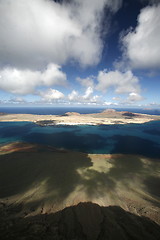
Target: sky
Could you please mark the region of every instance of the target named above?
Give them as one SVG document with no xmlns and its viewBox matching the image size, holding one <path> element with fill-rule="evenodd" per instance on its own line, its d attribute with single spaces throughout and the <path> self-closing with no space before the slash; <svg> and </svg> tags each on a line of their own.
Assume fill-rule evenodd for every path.
<svg viewBox="0 0 160 240">
<path fill-rule="evenodd" d="M 160 108 L 160 0 L 46 0 L 0 0 L 0 106 L 78 106 L 116 108 L 120 107 Z"/>
</svg>

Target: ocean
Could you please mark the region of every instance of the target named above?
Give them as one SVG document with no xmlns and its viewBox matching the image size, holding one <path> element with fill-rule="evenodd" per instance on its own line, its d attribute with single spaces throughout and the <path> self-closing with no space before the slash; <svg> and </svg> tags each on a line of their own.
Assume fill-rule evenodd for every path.
<svg viewBox="0 0 160 240">
<path fill-rule="evenodd" d="M 7 113 L 31 114 L 50 115 L 61 115 L 67 112 L 77 112 L 82 114 L 93 113 L 98 113 L 106 109 L 107 108 L 87 107 L 0 107 L 0 112 Z M 160 115 L 160 109 L 149 109 L 131 108 L 114 108 L 118 111 L 128 111 L 136 113 L 141 113 L 155 115 Z"/>
<path fill-rule="evenodd" d="M 34 143 L 41 144 L 58 148 L 62 149 L 66 149 L 88 153 L 105 154 L 121 153 L 126 154 L 136 154 L 151 158 L 157 159 L 160 158 L 160 121 L 155 121 L 142 124 L 124 124 L 108 125 L 90 126 L 86 125 L 82 126 L 55 126 L 40 126 L 34 123 L 28 122 L 0 122 L 0 144 L 5 145 L 3 144 L 19 141 L 30 143 Z"/>
</svg>

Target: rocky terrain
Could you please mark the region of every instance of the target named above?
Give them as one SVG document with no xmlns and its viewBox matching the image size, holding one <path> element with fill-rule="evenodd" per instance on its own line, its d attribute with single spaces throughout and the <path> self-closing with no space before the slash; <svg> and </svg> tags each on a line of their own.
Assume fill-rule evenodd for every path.
<svg viewBox="0 0 160 240">
<path fill-rule="evenodd" d="M 4 240 L 10 240 L 14 239 L 18 240 L 22 239 L 31 240 L 37 239 L 52 240 L 50 239 L 59 240 L 104 240 L 108 239 L 115 240 L 119 239 L 120 240 L 143 240 L 141 239 L 149 240 L 159 240 L 160 236 L 160 226 L 153 222 L 149 219 L 145 217 L 141 217 L 130 213 L 117 206 L 101 207 L 99 205 L 88 202 L 86 203 L 80 203 L 76 206 L 69 207 L 55 213 L 49 214 L 41 214 L 36 216 L 23 218 L 14 218 L 11 214 L 10 218 L 6 219 L 6 214 L 7 216 L 12 209 L 12 215 L 14 211 L 18 211 L 15 206 L 9 209 L 1 211 L 0 220 L 1 221 L 0 228 L 0 238 Z"/>
</svg>

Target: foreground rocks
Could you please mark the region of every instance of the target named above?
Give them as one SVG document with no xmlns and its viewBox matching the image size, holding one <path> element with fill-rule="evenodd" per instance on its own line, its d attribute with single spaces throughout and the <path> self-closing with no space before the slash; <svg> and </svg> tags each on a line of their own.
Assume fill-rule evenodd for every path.
<svg viewBox="0 0 160 240">
<path fill-rule="evenodd" d="M 160 239 L 160 226 L 148 219 L 148 218 L 137 216 L 128 212 L 117 206 L 104 207 L 100 207 L 99 205 L 87 202 L 89 203 L 81 203 L 76 206 L 68 207 L 63 210 L 53 214 L 43 214 L 31 217 L 12 219 L 5 220 L 6 217 L 5 212 L 1 213 L 0 218 L 1 222 L 0 227 L 0 239 L 4 240 L 17 239 L 15 240 L 25 239 L 29 240 L 38 239 L 43 239 L 47 240 L 51 239 L 58 240 L 104 240 L 108 239 L 115 240 L 119 239 L 120 240 L 143 240 L 141 239 L 150 240 L 156 240 Z"/>
</svg>

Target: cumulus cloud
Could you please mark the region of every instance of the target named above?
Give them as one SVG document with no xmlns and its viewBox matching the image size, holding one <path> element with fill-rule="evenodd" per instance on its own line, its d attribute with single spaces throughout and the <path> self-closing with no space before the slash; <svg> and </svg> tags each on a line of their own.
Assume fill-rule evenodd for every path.
<svg viewBox="0 0 160 240">
<path fill-rule="evenodd" d="M 68 97 L 70 101 L 79 102 L 88 102 L 92 103 L 95 102 L 95 103 L 107 106 L 116 106 L 125 104 L 129 105 L 144 100 L 144 99 L 141 95 L 141 90 L 138 77 L 136 77 L 130 70 L 122 71 L 124 72 L 117 70 L 111 71 L 107 71 L 107 69 L 102 70 L 104 71 L 99 71 L 99 73 L 95 76 L 90 76 L 84 79 L 78 78 L 77 77 L 77 81 L 84 87 L 85 86 L 87 87 L 83 95 L 81 95 L 76 91 L 74 89 Z M 115 94 L 119 96 L 112 97 L 113 102 L 109 100 L 106 92 L 110 89 L 110 88 L 114 90 Z M 95 95 L 95 90 L 101 91 L 102 94 L 101 97 L 99 95 Z M 106 96 L 108 100 L 106 102 Z"/>
<path fill-rule="evenodd" d="M 6 63 L 18 68 L 28 68 L 37 69 L 52 62 L 60 65 L 66 63 L 66 61 L 74 59 L 84 66 L 96 64 L 100 60 L 103 44 L 100 35 L 100 27 L 104 9 L 107 5 L 114 13 L 121 6 L 122 0 L 87 0 L 83 1 L 79 0 L 64 1 L 60 4 L 51 0 L 33 0 L 0 0 L 0 62 L 3 67 Z"/>
<path fill-rule="evenodd" d="M 84 78 L 77 77 L 76 81 L 77 79 L 77 83 L 78 82 L 84 87 L 90 87 L 94 88 L 94 81 L 95 77 L 93 76 L 89 76 L 89 77 L 82 79 Z"/>
<path fill-rule="evenodd" d="M 107 72 L 107 70 L 103 70 L 105 71 L 100 71 L 97 77 L 98 85 L 97 83 L 96 89 L 105 92 L 103 91 L 107 91 L 112 86 L 117 94 L 130 93 L 134 92 L 137 93 L 140 91 L 139 81 L 137 77 L 133 75 L 133 74 L 131 71 L 121 72 L 117 70 Z"/>
<path fill-rule="evenodd" d="M 121 97 L 113 97 L 112 99 L 115 101 L 117 101 L 116 105 L 122 105 L 120 106 L 127 105 L 132 105 L 136 103 L 144 100 L 144 97 L 139 94 L 141 93 L 130 92 L 132 93 L 127 94 L 127 96 L 123 96 L 123 98 Z"/>
<path fill-rule="evenodd" d="M 68 96 L 68 99 L 71 101 L 78 101 L 79 97 L 79 93 L 77 91 L 73 90 Z"/>
<path fill-rule="evenodd" d="M 90 99 L 91 95 L 92 97 L 93 92 L 93 88 L 92 87 L 88 87 L 86 90 L 86 91 L 83 97 L 85 99 Z"/>
<path fill-rule="evenodd" d="M 0 89 L 16 94 L 20 94 L 24 95 L 27 94 L 34 93 L 36 87 L 41 86 L 65 85 L 67 81 L 66 80 L 66 76 L 61 70 L 60 66 L 53 64 L 49 64 L 45 70 L 43 71 L 26 70 L 22 70 L 15 68 L 8 67 L 1 70 L 0 71 Z"/>
<path fill-rule="evenodd" d="M 74 90 L 68 95 L 68 100 L 71 102 L 83 104 L 96 104 L 100 103 L 100 101 L 101 97 L 98 95 L 94 95 L 94 92 L 92 88 L 90 87 L 88 87 L 84 93 L 85 94 L 79 94 L 79 92 Z"/>
<path fill-rule="evenodd" d="M 157 5 L 153 5 L 143 8 L 145 9 L 142 9 L 138 17 L 138 24 L 136 28 L 132 31 L 132 30 L 126 35 L 122 38 L 122 40 L 124 48 L 124 56 L 128 59 L 129 59 L 132 67 L 135 68 L 146 68 L 153 69 L 160 68 L 160 34 L 160 3 L 159 5 L 155 4 Z"/>
<path fill-rule="evenodd" d="M 127 101 L 132 102 L 141 101 L 145 99 L 139 94 L 134 92 L 132 92 L 131 94 L 130 92 L 128 99 L 127 97 Z"/>
<path fill-rule="evenodd" d="M 65 97 L 63 93 L 55 89 L 49 88 L 51 89 L 48 89 L 44 91 L 40 91 L 39 94 L 39 95 L 42 97 L 43 101 L 48 102 L 53 102 L 64 98 Z"/>
</svg>

